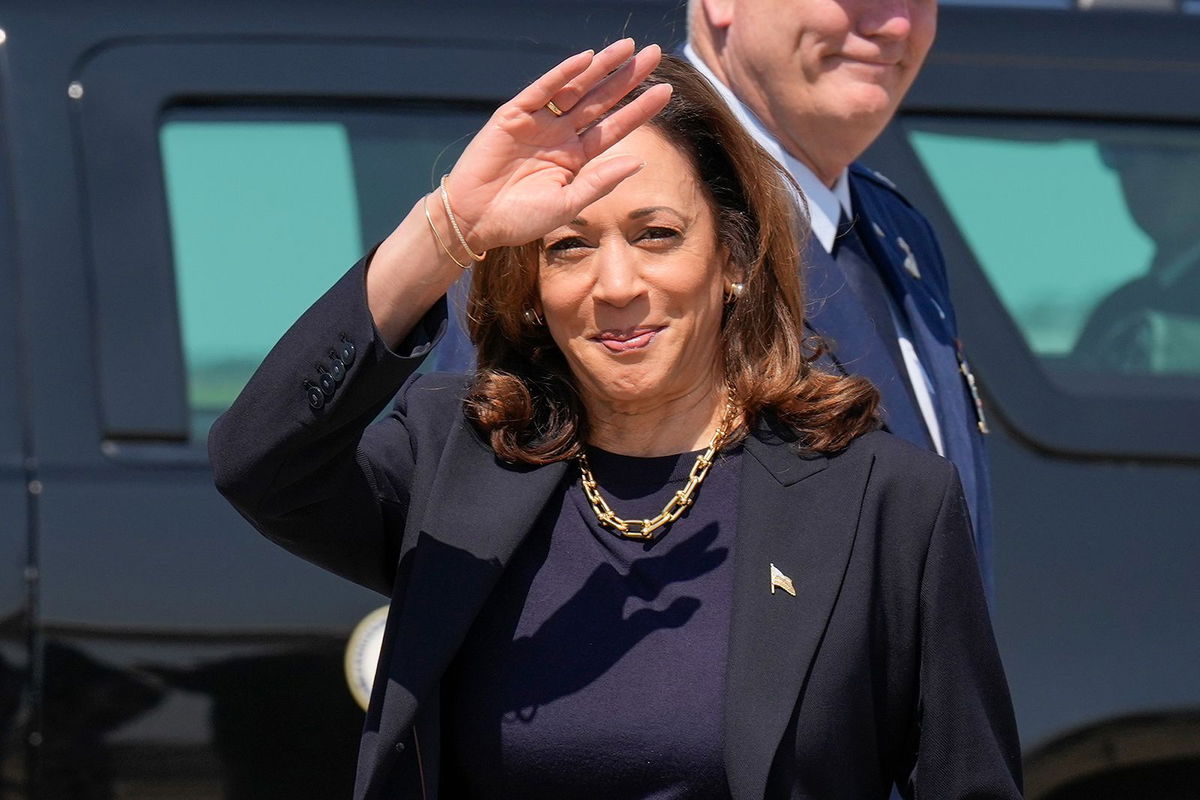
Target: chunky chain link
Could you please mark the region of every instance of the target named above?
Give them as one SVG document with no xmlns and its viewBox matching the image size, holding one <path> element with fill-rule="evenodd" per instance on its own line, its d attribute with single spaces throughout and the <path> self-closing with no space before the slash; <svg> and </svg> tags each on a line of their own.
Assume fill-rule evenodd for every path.
<svg viewBox="0 0 1200 800">
<path fill-rule="evenodd" d="M 618 517 L 599 492 L 599 488 L 589 466 L 586 455 L 581 451 L 578 456 L 582 487 L 592 509 L 601 525 L 610 528 L 623 538 L 645 541 L 653 540 L 658 530 L 676 521 L 694 503 L 694 495 L 706 477 L 731 426 L 736 410 L 733 393 L 731 388 L 722 421 L 715 431 L 705 451 L 698 456 L 689 473 L 687 484 L 673 495 L 661 512 L 652 518 L 639 520 L 628 520 Z"/>
</svg>

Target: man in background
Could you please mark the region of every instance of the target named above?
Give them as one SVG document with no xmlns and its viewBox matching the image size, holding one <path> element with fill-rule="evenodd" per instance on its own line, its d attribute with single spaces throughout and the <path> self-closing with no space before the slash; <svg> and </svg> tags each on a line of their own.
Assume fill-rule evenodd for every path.
<svg viewBox="0 0 1200 800">
<path fill-rule="evenodd" d="M 812 232 L 805 256 L 808 326 L 829 343 L 834 368 L 869 378 L 881 389 L 885 426 L 896 435 L 948 457 L 958 468 L 973 521 L 981 570 L 990 595 L 990 500 L 983 437 L 987 427 L 970 372 L 959 345 L 943 259 L 929 223 L 886 178 L 855 162 L 886 126 L 919 71 L 935 36 L 937 0 L 690 0 L 687 58 L 711 79 L 752 135 L 793 175 L 807 202 Z"/>
<path fill-rule="evenodd" d="M 1073 366 L 1104 373 L 1200 375 L 1200 224 L 1194 210 L 1195 187 L 1200 184 L 1200 148 L 1193 137 L 1180 137 L 1180 141 L 1154 141 L 1127 134 L 1125 139 L 1115 136 L 1098 144 L 1101 161 L 1117 175 L 1130 217 L 1154 244 L 1153 256 L 1144 274 L 1125 282 L 1098 302 L 1077 339 L 1070 359 Z"/>
</svg>

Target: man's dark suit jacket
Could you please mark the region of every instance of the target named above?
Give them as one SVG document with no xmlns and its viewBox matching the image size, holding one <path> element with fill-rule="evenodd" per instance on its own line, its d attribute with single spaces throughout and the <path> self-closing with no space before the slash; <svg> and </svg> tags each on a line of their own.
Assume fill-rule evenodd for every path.
<svg viewBox="0 0 1200 800">
<path fill-rule="evenodd" d="M 867 434 L 836 456 L 806 456 L 764 426 L 744 443 L 725 705 L 725 766 L 733 798 L 883 798 L 894 779 L 919 798 L 1019 798 L 1019 751 L 1008 693 L 988 619 L 959 482 L 949 464 L 884 432 Z M 324 568 L 390 596 L 391 610 L 361 745 L 355 798 L 442 798 L 454 796 L 439 770 L 441 679 L 502 570 L 547 501 L 574 474 L 564 462 L 536 468 L 502 463 L 462 415 L 463 376 L 426 375 L 407 383 L 389 417 L 368 428 L 444 327 L 444 306 L 431 311 L 395 353 L 378 338 L 365 303 L 364 262 L 360 262 L 287 332 L 209 437 L 212 461 L 219 489 L 270 539 Z M 323 372 L 340 376 L 337 357 L 353 358 L 325 398 L 312 396 Z M 797 595 L 771 590 L 770 564 L 791 577 Z"/>
<path fill-rule="evenodd" d="M 990 584 L 992 523 L 988 465 L 980 423 L 982 412 L 969 385 L 969 368 L 961 350 L 943 257 L 929 222 L 882 176 L 856 163 L 848 171 L 851 193 L 862 241 L 912 332 L 912 343 L 933 387 L 932 397 L 947 458 L 957 467 L 972 518 L 980 571 Z M 807 311 L 807 325 L 832 343 L 834 362 L 848 373 L 865 375 L 881 390 L 886 427 L 893 433 L 923 448 L 934 450 L 932 439 L 908 386 L 908 376 L 900 373 L 862 303 L 850 288 L 838 264 L 812 236 L 805 255 Z"/>
</svg>

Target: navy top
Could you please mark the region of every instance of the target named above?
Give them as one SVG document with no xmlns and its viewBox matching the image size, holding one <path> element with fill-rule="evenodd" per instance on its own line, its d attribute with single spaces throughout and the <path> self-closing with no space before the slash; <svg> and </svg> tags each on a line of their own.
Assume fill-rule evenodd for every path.
<svg viewBox="0 0 1200 800">
<path fill-rule="evenodd" d="M 470 798 L 605 798 L 609 800 L 724 800 L 730 797 L 723 764 L 723 711 L 741 447 L 719 456 L 687 513 L 649 543 L 623 539 L 599 525 L 573 468 L 571 482 L 557 492 L 509 564 L 446 677 L 445 741 L 449 780 Z M 589 463 L 602 493 L 619 518 L 638 519 L 653 517 L 684 484 L 698 452 L 651 458 L 628 457 L 588 448 Z"/>
</svg>

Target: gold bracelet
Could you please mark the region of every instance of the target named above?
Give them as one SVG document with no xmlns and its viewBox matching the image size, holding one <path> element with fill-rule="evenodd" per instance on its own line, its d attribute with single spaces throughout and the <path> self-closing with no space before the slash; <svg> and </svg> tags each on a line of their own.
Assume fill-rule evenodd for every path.
<svg viewBox="0 0 1200 800">
<path fill-rule="evenodd" d="M 460 243 L 472 259 L 477 262 L 483 261 L 487 254 L 486 250 L 479 254 L 475 253 L 468 244 L 457 222 L 451 207 L 450 199 L 445 184 L 447 175 L 442 175 L 440 182 L 440 188 L 441 196 L 445 210 L 451 225 Z"/>
<path fill-rule="evenodd" d="M 436 240 L 443 250 L 455 264 L 465 271 L 470 270 L 471 264 L 464 264 L 458 260 L 445 244 L 440 235 L 433 220 L 429 210 L 427 200 L 429 195 L 424 195 L 422 201 L 425 215 L 431 230 Z"/>
</svg>

